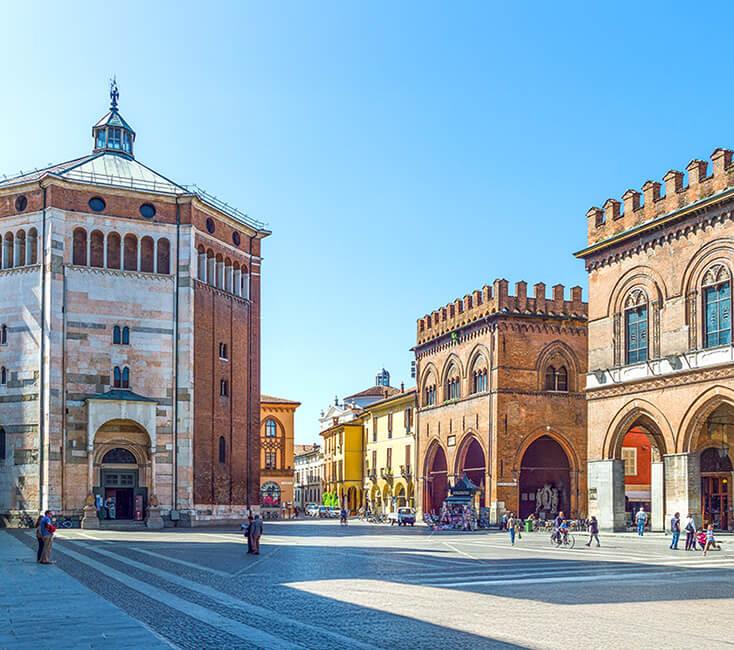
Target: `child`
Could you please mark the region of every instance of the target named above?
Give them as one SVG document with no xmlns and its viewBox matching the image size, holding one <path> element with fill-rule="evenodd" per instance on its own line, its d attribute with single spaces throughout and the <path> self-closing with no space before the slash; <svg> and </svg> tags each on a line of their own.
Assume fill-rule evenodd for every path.
<svg viewBox="0 0 734 650">
<path fill-rule="evenodd" d="M 713 525 L 709 524 L 706 531 L 706 541 L 704 549 L 704 556 L 706 556 L 709 549 L 713 548 L 720 551 L 720 546 L 716 544 L 714 537 L 714 532 Z"/>
</svg>

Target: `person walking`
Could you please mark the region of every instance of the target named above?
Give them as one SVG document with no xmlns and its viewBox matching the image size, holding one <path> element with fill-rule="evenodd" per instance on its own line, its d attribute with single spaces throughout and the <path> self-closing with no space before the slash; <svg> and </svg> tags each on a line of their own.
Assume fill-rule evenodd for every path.
<svg viewBox="0 0 734 650">
<path fill-rule="evenodd" d="M 248 545 L 248 549 L 247 553 L 250 554 L 253 552 L 252 545 L 251 529 L 254 518 L 252 515 L 249 515 L 247 524 L 242 526 L 245 535 L 247 539 Z"/>
<path fill-rule="evenodd" d="M 678 543 L 680 535 L 680 513 L 676 512 L 672 518 L 671 517 L 670 527 L 672 535 L 672 541 L 671 539 L 670 549 L 678 550 Z"/>
<path fill-rule="evenodd" d="M 712 524 L 709 524 L 706 530 L 706 540 L 704 548 L 704 556 L 706 556 L 709 549 L 713 548 L 720 551 L 720 546 L 716 544 L 714 536 L 714 529 Z"/>
<path fill-rule="evenodd" d="M 53 540 L 53 535 L 56 530 L 52 523 L 51 518 L 54 512 L 46 510 L 39 524 L 39 526 L 43 542 L 43 547 L 39 563 L 44 564 L 56 564 L 50 558 Z"/>
<path fill-rule="evenodd" d="M 592 516 L 588 524 L 589 540 L 586 544 L 587 547 L 590 547 L 593 539 L 597 540 L 596 541 L 596 546 L 600 548 L 600 543 L 598 533 L 599 531 L 598 526 L 598 522 L 595 516 Z"/>
<path fill-rule="evenodd" d="M 640 506 L 639 510 L 636 514 L 635 519 L 637 526 L 637 532 L 639 536 L 643 536 L 645 526 L 647 522 L 648 516 L 644 509 L 644 507 Z"/>
<path fill-rule="evenodd" d="M 255 514 L 254 519 L 250 525 L 249 530 L 250 531 L 249 540 L 251 541 L 253 554 L 259 554 L 260 543 L 260 539 L 263 529 L 262 521 L 260 518 L 259 514 Z"/>
<path fill-rule="evenodd" d="M 695 551 L 696 545 L 696 526 L 692 514 L 689 513 L 684 523 L 684 529 L 686 533 L 686 537 L 685 548 L 686 551 L 693 550 Z"/>
<path fill-rule="evenodd" d="M 508 518 L 506 521 L 507 528 L 509 532 L 511 541 L 511 545 L 514 545 L 515 541 L 515 537 L 516 531 L 515 527 L 516 521 L 513 513 L 510 513 Z"/>
</svg>

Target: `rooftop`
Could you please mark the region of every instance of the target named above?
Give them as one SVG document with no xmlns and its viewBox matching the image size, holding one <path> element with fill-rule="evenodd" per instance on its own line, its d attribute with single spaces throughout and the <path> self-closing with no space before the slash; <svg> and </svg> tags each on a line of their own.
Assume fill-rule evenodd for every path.
<svg viewBox="0 0 734 650">
<path fill-rule="evenodd" d="M 278 404 L 288 404 L 300 406 L 302 404 L 299 402 L 290 400 L 283 398 L 276 397 L 265 395 L 261 395 L 260 399 L 261 403 Z"/>
</svg>

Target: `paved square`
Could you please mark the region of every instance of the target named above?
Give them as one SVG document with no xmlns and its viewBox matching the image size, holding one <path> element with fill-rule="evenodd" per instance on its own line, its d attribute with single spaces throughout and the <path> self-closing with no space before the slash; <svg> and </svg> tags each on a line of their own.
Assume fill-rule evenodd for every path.
<svg viewBox="0 0 734 650">
<path fill-rule="evenodd" d="M 455 533 L 354 523 L 345 528 L 333 521 L 266 522 L 261 555 L 248 556 L 242 535 L 227 530 L 99 531 L 65 530 L 59 533 L 54 549 L 59 568 L 116 607 L 101 619 L 78 605 L 78 630 L 87 625 L 114 629 L 136 618 L 141 624 L 139 632 L 181 648 L 248 647 L 272 648 L 461 647 L 633 647 L 637 648 L 690 647 L 692 641 L 710 648 L 730 647 L 734 607 L 734 550 L 728 546 L 732 538 L 723 538 L 724 551 L 708 554 L 668 550 L 669 537 L 602 536 L 602 548 L 586 548 L 580 535 L 575 550 L 551 549 L 546 533 L 527 534 L 512 548 L 507 535 L 497 532 Z M 2 607 L 12 617 L 29 602 L 5 598 Z M 26 544 L 29 559 L 36 540 L 26 531 L 11 533 Z M 48 568 L 29 564 L 39 577 Z M 1 620 L 0 637 L 11 629 Z M 83 647 L 102 647 L 108 644 L 97 641 Z M 26 643 L 34 639 L 32 630 L 27 631 Z M 42 606 L 34 614 L 43 622 Z"/>
</svg>

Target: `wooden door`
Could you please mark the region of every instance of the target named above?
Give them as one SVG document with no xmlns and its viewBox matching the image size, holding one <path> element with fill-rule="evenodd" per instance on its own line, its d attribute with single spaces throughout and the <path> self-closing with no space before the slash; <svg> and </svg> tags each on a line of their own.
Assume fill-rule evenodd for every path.
<svg viewBox="0 0 734 650">
<path fill-rule="evenodd" d="M 720 475 L 716 476 L 706 476 L 702 477 L 702 504 L 704 524 L 713 523 L 715 528 L 724 530 L 728 529 L 729 519 L 729 499 L 728 486 L 729 478 L 725 475 Z"/>
</svg>

